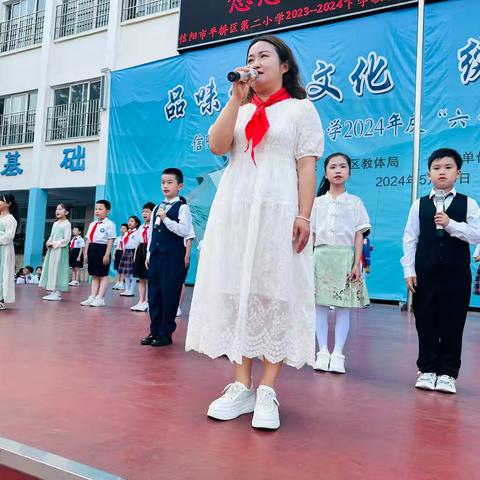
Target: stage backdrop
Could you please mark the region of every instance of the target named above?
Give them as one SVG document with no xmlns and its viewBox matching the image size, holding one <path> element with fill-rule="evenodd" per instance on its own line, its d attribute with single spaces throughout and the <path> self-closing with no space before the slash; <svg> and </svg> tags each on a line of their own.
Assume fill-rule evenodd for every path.
<svg viewBox="0 0 480 480">
<path fill-rule="evenodd" d="M 352 174 L 347 188 L 364 200 L 372 222 L 372 271 L 367 280 L 372 299 L 403 300 L 406 296 L 400 263 L 402 234 L 410 203 L 413 144 L 417 10 L 411 8 L 393 12 L 280 34 L 292 48 L 297 58 L 309 96 L 318 110 L 324 127 L 326 143 L 325 156 L 336 151 L 347 152 L 353 159 Z M 226 80 L 226 72 L 245 63 L 248 40 L 219 47 L 187 53 L 181 56 L 112 73 L 109 148 L 106 191 L 113 204 L 112 218 L 118 225 L 133 213 L 138 214 L 144 202 L 161 200 L 160 179 L 162 169 L 172 166 L 181 168 L 185 175 L 184 194 L 192 210 L 197 241 L 202 238 L 212 199 L 228 158 L 212 156 L 208 148 L 208 130 L 228 99 L 230 86 Z M 474 94 L 478 107 L 478 86 L 443 88 L 443 80 L 453 84 L 460 76 L 455 61 L 458 48 L 466 44 L 470 36 L 478 38 L 479 32 L 473 28 L 475 15 L 470 16 L 473 29 L 462 31 L 469 19 L 450 20 L 450 9 L 469 0 L 459 0 L 429 6 L 427 32 L 432 38 L 427 41 L 426 88 L 430 90 L 424 103 L 426 112 L 438 112 L 444 98 L 446 109 L 453 100 L 461 103 L 458 107 L 472 107 Z M 424 151 L 432 150 L 445 133 L 438 117 L 432 118 L 425 113 Z M 478 147 L 478 142 L 462 142 L 460 137 L 455 137 L 462 152 Z M 192 264 L 187 281 L 195 282 L 197 251 L 194 247 Z M 436 25 L 447 20 L 456 28 L 440 30 Z M 454 53 L 451 69 L 442 58 Z M 323 172 L 323 159 L 318 164 L 318 180 Z M 465 138 L 466 130 L 460 127 L 457 132 Z M 476 121 L 480 110 L 470 114 Z M 466 94 L 458 95 L 463 88 Z"/>
</svg>

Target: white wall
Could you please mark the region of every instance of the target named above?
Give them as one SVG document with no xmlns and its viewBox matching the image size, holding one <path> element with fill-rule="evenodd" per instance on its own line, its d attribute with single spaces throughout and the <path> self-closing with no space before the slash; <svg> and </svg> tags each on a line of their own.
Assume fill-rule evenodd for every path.
<svg viewBox="0 0 480 480">
<path fill-rule="evenodd" d="M 7 52 L 0 55 L 0 96 L 8 95 L 28 91 L 37 90 L 39 83 L 38 75 L 37 74 L 40 69 L 40 64 L 41 48 L 32 48 L 16 54 Z"/>
</svg>

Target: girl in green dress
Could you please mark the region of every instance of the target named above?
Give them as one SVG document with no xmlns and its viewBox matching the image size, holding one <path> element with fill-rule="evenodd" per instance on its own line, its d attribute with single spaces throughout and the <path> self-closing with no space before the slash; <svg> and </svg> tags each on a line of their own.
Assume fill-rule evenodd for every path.
<svg viewBox="0 0 480 480">
<path fill-rule="evenodd" d="M 52 293 L 43 297 L 44 300 L 53 301 L 58 301 L 62 299 L 61 292 L 68 290 L 69 264 L 69 245 L 71 238 L 71 225 L 68 218 L 70 207 L 63 203 L 57 205 L 55 213 L 57 220 L 53 225 L 50 236 L 46 242 L 47 252 L 43 265 L 42 276 L 41 276 L 39 285 Z"/>
</svg>

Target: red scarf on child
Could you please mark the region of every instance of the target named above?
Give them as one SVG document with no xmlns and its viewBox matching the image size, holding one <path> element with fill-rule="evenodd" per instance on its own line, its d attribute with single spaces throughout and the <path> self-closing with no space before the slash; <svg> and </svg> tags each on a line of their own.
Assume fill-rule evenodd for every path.
<svg viewBox="0 0 480 480">
<path fill-rule="evenodd" d="M 276 103 L 293 97 L 291 95 L 283 86 L 280 90 L 273 94 L 264 102 L 255 94 L 253 96 L 251 102 L 256 105 L 256 109 L 245 128 L 245 132 L 247 140 L 247 146 L 245 151 L 247 151 L 250 145 L 251 140 L 251 155 L 254 163 L 256 166 L 254 150 L 256 146 L 260 143 L 270 126 L 266 112 L 266 108 Z"/>
</svg>

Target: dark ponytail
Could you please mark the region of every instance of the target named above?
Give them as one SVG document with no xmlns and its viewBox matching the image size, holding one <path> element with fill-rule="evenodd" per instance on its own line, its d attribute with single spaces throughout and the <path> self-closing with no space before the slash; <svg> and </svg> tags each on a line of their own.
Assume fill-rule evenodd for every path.
<svg viewBox="0 0 480 480">
<path fill-rule="evenodd" d="M 5 193 L 4 193 L 0 195 L 2 199 L 5 203 L 9 204 L 8 206 L 10 214 L 14 217 L 17 222 L 18 225 L 19 221 L 19 210 L 13 194 Z"/>
<path fill-rule="evenodd" d="M 351 169 L 351 160 L 349 156 L 343 153 L 339 152 L 335 152 L 330 155 L 325 159 L 324 164 L 324 174 L 321 182 L 318 189 L 317 193 L 317 197 L 324 195 L 329 191 L 330 187 L 330 183 L 325 174 L 328 165 L 331 159 L 337 156 L 343 157 L 347 162 L 350 171 Z"/>
</svg>

